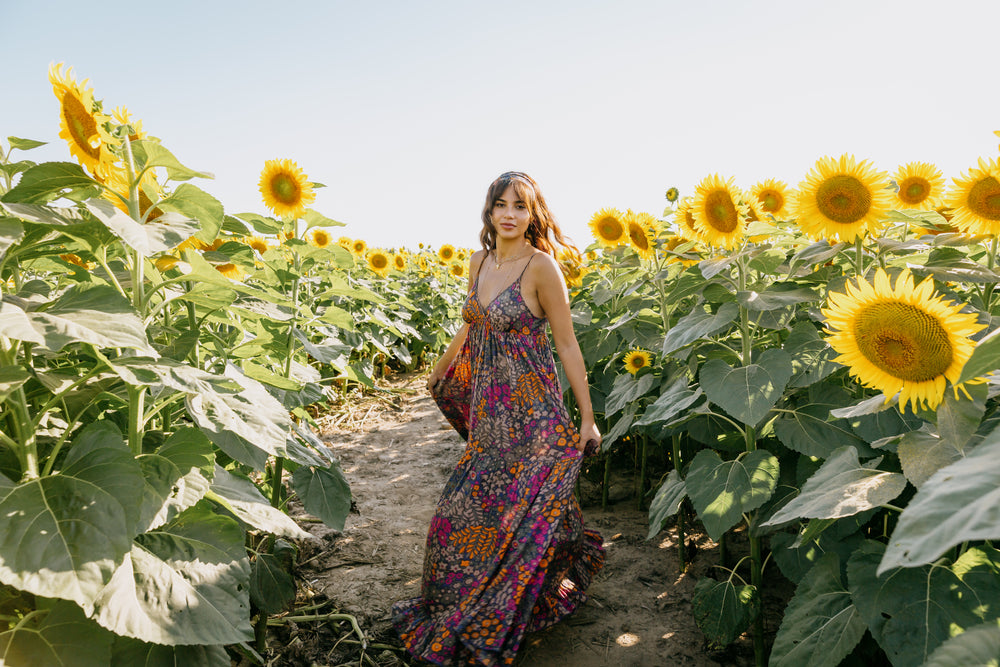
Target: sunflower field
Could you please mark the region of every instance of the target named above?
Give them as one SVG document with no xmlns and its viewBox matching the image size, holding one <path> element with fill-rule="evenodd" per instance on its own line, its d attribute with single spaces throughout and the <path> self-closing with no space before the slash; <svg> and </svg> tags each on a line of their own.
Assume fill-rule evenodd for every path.
<svg viewBox="0 0 1000 667">
<path fill-rule="evenodd" d="M 950 182 L 930 163 L 908 163 L 891 174 L 846 155 L 821 158 L 795 189 L 772 178 L 745 190 L 718 174 L 705 177 L 689 197 L 671 187 L 663 215 L 603 208 L 589 222 L 595 240 L 581 257 L 561 255 L 604 444 L 593 468 L 606 479 L 615 457 L 631 456 L 639 470 L 635 501 L 649 512 L 649 538 L 675 530 L 683 568 L 686 530 L 703 529 L 719 546 L 719 576 L 699 580 L 692 609 L 710 644 L 724 647 L 749 630 L 758 665 L 892 664 L 897 666 L 987 664 L 1000 650 L 1000 535 L 1000 412 L 997 250 L 1000 237 L 1000 159 L 986 157 Z M 342 529 L 351 506 L 351 491 L 334 455 L 311 429 L 316 409 L 397 370 L 420 370 L 447 345 L 459 322 L 470 250 L 449 245 L 415 250 L 370 248 L 364 240 L 337 235 L 342 224 L 310 208 L 317 187 L 292 159 L 267 160 L 258 185 L 269 215 L 229 212 L 196 183 L 212 174 L 187 167 L 121 106 L 108 113 L 89 87 L 58 65 L 49 74 L 72 161 L 39 163 L 22 158 L 42 143 L 11 136 L 0 147 L 0 523 L 0 657 L 9 665 L 229 665 L 232 654 L 260 660 L 269 616 L 284 610 L 297 594 L 288 564 L 305 533 L 286 513 L 291 500 L 334 529 Z M 778 573 L 797 585 L 773 642 L 765 638 L 761 594 Z M 739 559 L 727 547 L 736 534 L 750 546 Z"/>
</svg>

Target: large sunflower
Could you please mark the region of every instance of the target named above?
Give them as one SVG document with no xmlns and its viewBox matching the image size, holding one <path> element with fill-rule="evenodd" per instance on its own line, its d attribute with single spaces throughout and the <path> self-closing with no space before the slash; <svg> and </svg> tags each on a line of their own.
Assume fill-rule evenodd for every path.
<svg viewBox="0 0 1000 667">
<path fill-rule="evenodd" d="M 652 356 L 648 351 L 638 349 L 629 351 L 624 358 L 623 362 L 628 372 L 634 375 L 641 369 L 651 365 L 652 360 Z"/>
<path fill-rule="evenodd" d="M 312 184 L 294 161 L 287 159 L 266 160 L 259 182 L 259 188 L 265 205 L 278 216 L 298 218 L 304 214 L 307 205 L 315 201 L 315 195 Z"/>
<path fill-rule="evenodd" d="M 891 208 L 892 193 L 888 188 L 888 174 L 876 170 L 867 160 L 857 163 L 853 155 L 846 154 L 837 159 L 826 157 L 820 158 L 814 168 L 800 185 L 794 201 L 793 212 L 801 228 L 815 238 L 839 239 L 850 243 L 867 232 L 875 231 L 884 216 Z"/>
<path fill-rule="evenodd" d="M 732 184 L 733 179 L 724 180 L 717 175 L 711 175 L 704 178 L 696 189 L 691 211 L 695 226 L 706 243 L 725 248 L 733 248 L 741 242 L 745 229 L 746 220 L 738 204 L 741 198 L 740 190 Z"/>
<path fill-rule="evenodd" d="M 72 68 L 62 71 L 63 63 L 50 66 L 48 77 L 60 105 L 60 137 L 67 141 L 71 154 L 78 159 L 81 165 L 92 172 L 97 178 L 104 178 L 114 158 L 110 148 L 115 142 L 104 125 L 110 118 L 105 114 L 101 113 L 94 101 L 92 88 L 86 88 L 87 80 L 77 84 L 72 76 Z"/>
<path fill-rule="evenodd" d="M 750 198 L 756 205 L 756 210 L 764 214 L 769 214 L 777 219 L 781 219 L 787 213 L 790 192 L 785 182 L 771 178 L 760 182 L 751 188 Z"/>
<path fill-rule="evenodd" d="M 600 245 L 607 248 L 612 248 L 626 242 L 626 225 L 622 213 L 614 208 L 603 208 L 593 215 L 588 224 L 595 238 Z"/>
<path fill-rule="evenodd" d="M 899 168 L 893 177 L 898 187 L 895 197 L 895 205 L 901 209 L 935 210 L 941 206 L 945 185 L 943 174 L 937 167 L 931 164 L 920 162 L 911 162 Z"/>
<path fill-rule="evenodd" d="M 848 366 L 850 371 L 863 385 L 883 392 L 888 399 L 898 392 L 901 410 L 909 403 L 914 411 L 924 405 L 933 410 L 941 401 L 948 381 L 954 384 L 976 345 L 968 337 L 983 328 L 975 314 L 961 312 L 961 306 L 944 301 L 942 296 L 933 294 L 933 282 L 929 277 L 915 287 L 912 275 L 906 269 L 899 275 L 893 288 L 884 269 L 878 268 L 873 285 L 859 278 L 856 285 L 848 281 L 845 293 L 830 292 L 827 308 L 822 311 L 827 320 L 828 342 L 841 355 L 835 360 Z"/>
<path fill-rule="evenodd" d="M 633 213 L 630 209 L 624 217 L 628 235 L 631 246 L 641 257 L 651 259 L 655 254 L 653 242 L 655 234 L 656 218 L 648 213 Z"/>
<path fill-rule="evenodd" d="M 970 169 L 965 177 L 953 180 L 955 184 L 949 190 L 946 205 L 954 210 L 951 222 L 969 235 L 995 235 L 1000 233 L 1000 167 L 997 160 L 986 160 L 980 157 L 977 168 Z"/>
<path fill-rule="evenodd" d="M 695 223 L 694 217 L 692 213 L 693 201 L 692 197 L 686 197 L 679 202 L 674 219 L 678 229 L 678 234 L 687 240 L 698 241 L 700 242 L 704 240 L 703 236 Z"/>
<path fill-rule="evenodd" d="M 390 259 L 388 255 L 384 250 L 379 249 L 375 249 L 367 252 L 367 262 L 368 268 L 380 276 L 385 277 L 388 275 L 390 268 Z"/>
</svg>

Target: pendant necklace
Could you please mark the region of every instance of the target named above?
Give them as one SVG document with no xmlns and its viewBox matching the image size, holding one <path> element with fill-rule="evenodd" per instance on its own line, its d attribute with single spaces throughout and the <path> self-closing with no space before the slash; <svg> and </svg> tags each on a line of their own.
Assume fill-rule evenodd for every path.
<svg viewBox="0 0 1000 667">
<path fill-rule="evenodd" d="M 494 249 L 493 253 L 494 255 L 494 261 L 495 267 L 498 271 L 502 264 L 517 260 L 527 256 L 531 251 L 524 253 L 516 257 L 512 258 L 508 258 L 503 260 L 499 260 L 498 252 Z"/>
</svg>

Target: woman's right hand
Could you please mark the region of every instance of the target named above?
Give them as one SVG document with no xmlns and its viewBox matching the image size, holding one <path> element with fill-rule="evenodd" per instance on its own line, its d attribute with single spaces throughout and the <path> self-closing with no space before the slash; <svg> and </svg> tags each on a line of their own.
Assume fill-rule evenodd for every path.
<svg viewBox="0 0 1000 667">
<path fill-rule="evenodd" d="M 426 386 L 428 390 L 433 391 L 435 385 L 443 379 L 446 369 L 441 369 L 437 366 L 435 366 L 428 377 Z"/>
</svg>

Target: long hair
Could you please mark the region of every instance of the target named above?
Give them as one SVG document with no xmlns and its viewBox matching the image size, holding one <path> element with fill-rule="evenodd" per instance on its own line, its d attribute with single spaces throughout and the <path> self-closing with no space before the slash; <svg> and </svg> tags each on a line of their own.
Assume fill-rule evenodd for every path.
<svg viewBox="0 0 1000 667">
<path fill-rule="evenodd" d="M 510 171 L 502 174 L 489 186 L 482 214 L 483 228 L 480 235 L 480 240 L 484 250 L 495 251 L 497 234 L 491 215 L 496 201 L 501 197 L 508 187 L 513 187 L 516 194 L 527 206 L 530 216 L 529 228 L 525 234 L 532 246 L 558 259 L 557 250 L 560 248 L 574 257 L 579 258 L 579 251 L 569 238 L 565 237 L 548 207 L 537 183 L 524 172 Z"/>
</svg>

